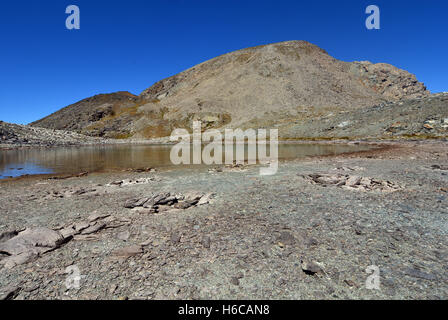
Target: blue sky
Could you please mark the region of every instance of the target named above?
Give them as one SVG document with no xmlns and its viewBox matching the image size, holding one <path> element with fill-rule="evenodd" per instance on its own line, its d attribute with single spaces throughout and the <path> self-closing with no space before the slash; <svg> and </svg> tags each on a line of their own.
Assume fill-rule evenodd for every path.
<svg viewBox="0 0 448 320">
<path fill-rule="evenodd" d="M 246 47 L 289 40 L 306 40 L 320 46 L 336 58 L 344 61 L 365 60 L 390 63 L 413 73 L 433 92 L 448 91 L 448 1 L 442 0 L 412 1 L 394 0 L 283 1 L 222 0 L 69 0 L 16 1 L 4 0 L 0 8 L 0 120 L 17 123 L 28 123 L 43 117 L 65 106 L 95 94 L 126 90 L 137 94 L 157 81 L 219 55 Z M 381 30 L 366 30 L 365 25 L 365 8 L 371 4 L 379 5 L 381 12 Z M 72 4 L 79 6 L 81 13 L 81 30 L 69 30 L 65 29 L 66 7 Z"/>
</svg>

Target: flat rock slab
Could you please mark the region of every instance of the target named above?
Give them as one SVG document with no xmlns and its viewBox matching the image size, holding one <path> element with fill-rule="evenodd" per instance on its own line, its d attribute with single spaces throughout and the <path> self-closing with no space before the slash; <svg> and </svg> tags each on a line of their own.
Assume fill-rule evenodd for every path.
<svg viewBox="0 0 448 320">
<path fill-rule="evenodd" d="M 142 246 L 138 245 L 133 245 L 125 247 L 116 250 L 112 252 L 112 256 L 116 258 L 126 258 L 124 259 L 143 253 L 143 249 Z"/>
<path fill-rule="evenodd" d="M 184 194 L 172 194 L 168 192 L 154 194 L 148 197 L 138 198 L 132 198 L 125 201 L 124 207 L 129 209 L 142 208 L 139 212 L 142 214 L 147 213 L 151 213 L 168 212 L 170 208 L 184 210 L 195 206 L 208 204 L 214 196 L 214 193 L 209 193 L 205 194 L 197 191 L 190 191 Z"/>
<path fill-rule="evenodd" d="M 62 244 L 64 240 L 63 236 L 59 232 L 43 227 L 38 227 L 40 228 L 27 229 L 16 236 L 12 238 L 7 241 L 0 244 L 0 251 L 4 252 L 10 255 L 16 255 L 30 251 L 34 251 L 38 253 L 44 252 L 55 248 Z"/>
<path fill-rule="evenodd" d="M 21 290 L 21 288 L 19 287 L 12 286 L 8 286 L 6 287 L 0 288 L 0 301 L 3 300 L 12 300 L 18 295 Z"/>
<path fill-rule="evenodd" d="M 29 262 L 31 261 L 41 254 L 55 249 L 61 245 L 65 240 L 61 233 L 44 227 L 40 227 L 38 228 L 26 229 L 25 231 L 21 232 L 16 236 L 0 244 L 0 252 L 8 254 L 8 256 L 0 261 L 6 268 L 11 268 L 17 265 Z"/>
<path fill-rule="evenodd" d="M 301 176 L 308 181 L 313 184 L 324 186 L 335 186 L 350 190 L 371 191 L 377 190 L 384 192 L 391 192 L 396 191 L 402 189 L 402 187 L 395 183 L 388 181 L 381 180 L 368 177 L 363 177 L 355 175 L 331 174 L 310 174 Z"/>
<path fill-rule="evenodd" d="M 54 230 L 44 227 L 30 228 L 20 232 L 15 231 L 5 232 L 0 235 L 0 264 L 9 269 L 19 265 L 31 262 L 37 259 L 40 255 L 58 248 L 63 244 L 73 239 L 78 240 L 94 240 L 98 239 L 97 233 L 106 228 L 116 228 L 125 224 L 126 222 L 117 220 L 108 214 L 101 214 L 95 213 L 89 216 L 88 221 L 81 221 L 57 228 L 59 230 Z"/>
</svg>

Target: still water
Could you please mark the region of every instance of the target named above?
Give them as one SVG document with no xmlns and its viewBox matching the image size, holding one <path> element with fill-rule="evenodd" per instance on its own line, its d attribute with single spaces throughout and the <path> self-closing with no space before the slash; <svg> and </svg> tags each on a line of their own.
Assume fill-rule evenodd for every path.
<svg viewBox="0 0 448 320">
<path fill-rule="evenodd" d="M 83 172 L 91 172 L 154 167 L 174 167 L 170 160 L 171 145 L 110 145 L 105 146 L 63 147 L 47 149 L 43 148 L 36 148 L 16 150 L 0 150 L 0 179 L 25 175 L 48 174 L 71 174 Z M 278 149 L 279 159 L 285 160 L 320 155 L 333 155 L 342 153 L 369 150 L 372 146 L 335 144 L 331 145 L 315 144 L 280 144 Z M 269 156 L 269 147 L 266 148 Z"/>
</svg>

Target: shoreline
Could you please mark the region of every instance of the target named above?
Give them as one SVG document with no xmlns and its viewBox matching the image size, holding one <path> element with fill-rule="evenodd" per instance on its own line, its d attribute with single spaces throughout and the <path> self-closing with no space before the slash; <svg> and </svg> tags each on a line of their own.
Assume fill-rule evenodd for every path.
<svg viewBox="0 0 448 320">
<path fill-rule="evenodd" d="M 143 168 L 107 168 L 109 169 L 104 169 L 92 171 L 67 172 L 36 174 L 26 174 L 14 177 L 7 177 L 0 179 L 0 183 L 7 181 L 15 181 L 25 179 L 41 178 L 48 179 L 64 179 L 81 176 L 94 173 L 99 174 L 125 172 L 142 171 Z M 360 154 L 371 151 L 379 151 L 391 148 L 396 147 L 389 143 L 384 143 L 372 142 L 368 143 L 356 141 L 345 143 L 342 141 L 335 143 L 326 142 L 318 143 L 308 143 L 303 141 L 301 142 L 279 142 L 279 145 L 295 145 L 293 144 L 301 145 L 305 144 L 310 145 L 318 144 L 327 145 L 339 144 L 344 145 L 359 145 L 372 146 L 373 150 L 363 150 L 342 152 L 338 155 L 345 155 Z M 199 165 L 192 165 L 166 166 L 150 169 L 165 170 L 182 170 L 194 167 L 213 168 L 227 166 L 224 164 L 216 164 L 208 165 L 203 164 Z M 327 155 L 317 155 L 294 158 L 279 158 L 280 163 L 298 160 L 312 159 L 316 157 L 332 157 L 336 155 L 332 154 L 329 154 Z M 129 145 L 159 145 L 161 144 L 143 143 L 131 144 L 122 144 L 112 145 L 110 146 Z M 246 167 L 258 167 L 262 164 L 258 163 L 254 165 L 243 165 Z M 86 145 L 84 146 L 73 146 L 73 148 L 79 148 L 91 146 L 95 147 L 95 145 Z M 162 144 L 169 146 L 176 145 L 174 144 Z M 48 149 L 51 147 L 43 148 L 44 149 Z M 20 149 L 11 149 L 14 150 L 22 150 Z M 99 147 L 106 145 L 98 145 Z M 52 147 L 56 149 L 60 147 Z"/>
<path fill-rule="evenodd" d="M 310 159 L 341 157 L 347 157 L 379 154 L 386 151 L 403 148 L 407 148 L 416 145 L 448 145 L 448 141 L 440 140 L 410 141 L 406 140 L 400 141 L 382 141 L 378 140 L 372 141 L 364 141 L 354 140 L 348 142 L 344 140 L 336 141 L 321 141 L 317 142 L 299 141 L 290 142 L 288 141 L 279 141 L 279 145 L 286 144 L 315 144 L 330 145 L 334 144 L 351 145 L 355 144 L 360 145 L 372 146 L 373 148 L 369 150 L 348 151 L 335 155 L 334 154 L 306 156 L 304 158 L 290 159 L 279 159 L 280 163 L 284 163 L 296 161 L 304 161 Z M 0 179 L 0 183 L 23 180 L 46 179 L 67 179 L 92 174 L 110 174 L 124 172 L 135 172 L 143 168 L 109 168 L 109 169 L 89 171 L 51 173 L 39 174 L 26 174 L 15 177 L 8 177 Z M 23 149 L 28 149 L 32 148 L 41 149 L 61 148 L 68 147 L 79 148 L 92 146 L 92 147 L 128 145 L 166 145 L 168 146 L 175 145 L 175 143 L 163 143 L 157 144 L 153 143 L 147 142 L 129 143 L 88 145 L 41 147 L 32 146 Z M 203 164 L 199 165 L 164 166 L 152 169 L 165 171 L 170 170 L 187 170 L 193 167 L 211 168 L 223 166 L 226 164 L 218 165 L 208 165 Z M 246 167 L 260 167 L 259 162 L 255 165 L 243 165 Z M 22 150 L 14 148 L 8 150 Z"/>
<path fill-rule="evenodd" d="M 425 138 L 419 139 L 403 139 L 399 138 L 393 139 L 379 139 L 375 138 L 369 139 L 302 139 L 294 140 L 290 139 L 277 141 L 280 144 L 368 144 L 387 144 L 410 143 L 431 143 L 448 142 L 448 138 L 437 137 L 429 139 Z M 48 145 L 32 144 L 0 144 L 0 151 L 7 150 L 11 150 L 35 148 L 43 149 L 52 148 L 74 147 L 103 146 L 135 145 L 166 145 L 168 146 L 178 144 L 176 142 L 153 140 L 109 140 L 103 140 L 99 142 L 87 142 L 85 143 L 81 142 L 73 144 Z"/>
</svg>

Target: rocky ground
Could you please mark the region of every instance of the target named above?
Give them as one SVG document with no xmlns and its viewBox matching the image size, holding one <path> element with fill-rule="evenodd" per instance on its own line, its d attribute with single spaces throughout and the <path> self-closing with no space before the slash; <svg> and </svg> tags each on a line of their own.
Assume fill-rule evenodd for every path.
<svg viewBox="0 0 448 320">
<path fill-rule="evenodd" d="M 70 131 L 57 130 L 33 127 L 25 125 L 12 124 L 0 121 L 0 149 L 36 146 L 44 147 L 61 146 L 80 145 L 105 143 L 108 140 L 86 136 Z"/>
<path fill-rule="evenodd" d="M 381 150 L 329 157 L 319 157 L 280 163 L 278 174 L 271 176 L 259 176 L 259 167 L 208 168 L 163 171 L 98 173 L 72 177 L 28 177 L 0 182 L 0 298 L 7 299 L 373 299 L 448 299 L 448 293 L 448 142 L 407 142 L 391 145 Z M 366 289 L 367 269 L 371 265 L 379 267 L 380 290 Z M 80 274 L 79 288 L 75 286 L 77 269 Z"/>
</svg>

